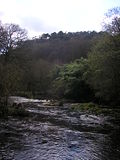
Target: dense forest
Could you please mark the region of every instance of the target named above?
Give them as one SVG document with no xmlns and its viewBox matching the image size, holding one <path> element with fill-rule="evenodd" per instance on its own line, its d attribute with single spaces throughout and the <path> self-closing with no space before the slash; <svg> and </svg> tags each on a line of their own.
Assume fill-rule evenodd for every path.
<svg viewBox="0 0 120 160">
<path fill-rule="evenodd" d="M 6 104 L 8 96 L 13 95 L 17 95 L 31 97 L 46 98 L 65 99 L 77 101 L 82 102 L 87 102 L 92 101 L 98 103 L 100 103 L 116 105 L 120 104 L 120 18 L 119 16 L 120 8 L 109 10 L 109 16 L 106 17 L 112 21 L 105 25 L 103 31 L 99 32 L 92 31 L 76 32 L 71 32 L 65 33 L 61 31 L 52 33 L 51 34 L 45 33 L 39 37 L 35 37 L 32 39 L 27 39 L 27 31 L 23 29 L 19 26 L 15 24 L 4 24 L 0 23 L 0 97 L 6 97 Z"/>
</svg>

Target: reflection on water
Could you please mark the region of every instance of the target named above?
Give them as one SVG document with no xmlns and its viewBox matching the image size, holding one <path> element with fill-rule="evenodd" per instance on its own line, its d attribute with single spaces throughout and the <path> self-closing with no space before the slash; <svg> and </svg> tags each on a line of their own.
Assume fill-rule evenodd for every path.
<svg viewBox="0 0 120 160">
<path fill-rule="evenodd" d="M 62 110 L 63 116 L 59 113 L 58 122 L 53 124 L 53 119 L 51 122 L 49 117 L 44 120 L 40 120 L 39 114 L 37 115 L 37 119 L 34 115 L 32 118 L 24 119 L 20 119 L 18 118 L 14 119 L 10 117 L 8 120 L 0 120 L 0 159 L 7 160 L 64 160 L 120 160 L 120 149 L 119 126 L 109 130 L 105 133 L 98 129 L 97 122 L 96 123 L 96 128 L 97 132 L 92 131 L 88 126 L 88 130 L 84 130 L 83 127 L 77 130 L 73 125 L 72 127 L 65 125 L 58 125 L 61 117 L 65 124 L 68 119 L 66 120 L 64 115 L 67 110 Z M 79 117 L 77 114 L 77 117 L 82 120 L 79 122 L 85 121 L 87 127 L 86 121 L 89 119 L 83 119 L 86 117 L 80 115 Z M 66 115 L 70 118 L 75 120 L 75 115 L 69 114 L 71 116 Z M 48 114 L 53 112 L 52 108 L 51 110 L 47 110 Z M 60 110 L 55 109 L 55 113 L 60 112 Z M 98 124 L 101 125 L 101 129 L 103 124 Z M 77 121 L 76 119 L 76 123 L 80 123 Z M 71 119 L 71 124 L 73 122 Z M 41 112 L 43 113 L 43 109 Z M 95 129 L 95 123 L 94 126 Z"/>
</svg>

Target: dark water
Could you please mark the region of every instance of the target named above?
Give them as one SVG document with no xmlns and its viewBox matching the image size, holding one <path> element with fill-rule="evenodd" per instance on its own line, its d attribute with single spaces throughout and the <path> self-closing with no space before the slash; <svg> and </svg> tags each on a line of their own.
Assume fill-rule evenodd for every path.
<svg viewBox="0 0 120 160">
<path fill-rule="evenodd" d="M 27 109 L 31 112 L 32 116 L 28 118 L 14 118 L 10 117 L 6 120 L 0 120 L 0 159 L 7 160 L 120 160 L 120 133 L 119 122 L 114 120 L 116 118 L 99 116 L 87 115 L 83 113 L 73 113 L 68 110 L 69 105 L 62 107 L 45 107 L 40 104 L 27 104 Z"/>
</svg>

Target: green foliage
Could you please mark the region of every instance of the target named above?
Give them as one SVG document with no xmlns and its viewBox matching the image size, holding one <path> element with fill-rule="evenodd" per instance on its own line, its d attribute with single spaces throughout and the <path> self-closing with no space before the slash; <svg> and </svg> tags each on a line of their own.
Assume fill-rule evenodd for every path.
<svg viewBox="0 0 120 160">
<path fill-rule="evenodd" d="M 120 101 L 120 69 L 119 71 L 120 65 L 120 45 L 119 47 L 120 41 L 120 37 L 118 36 L 103 36 L 105 37 L 101 38 L 92 50 L 88 58 L 89 69 L 87 75 L 86 75 L 88 83 L 94 88 L 96 97 L 98 97 L 107 102 L 112 102 L 119 103 Z"/>
<path fill-rule="evenodd" d="M 97 36 L 99 36 L 103 33 L 101 31 L 100 33 L 94 32 L 79 32 L 71 33 L 73 32 L 64 33 L 61 31 L 57 33 L 55 32 L 49 35 L 50 34 L 43 34 L 40 38 L 36 38 L 32 40 L 25 41 L 21 46 L 19 46 L 18 50 L 15 51 L 21 55 L 23 52 L 25 57 L 26 56 L 29 55 L 29 59 L 31 56 L 31 58 L 36 60 L 40 59 L 44 59 L 46 62 L 46 60 L 51 63 L 60 65 L 66 63 L 68 63 L 75 60 L 76 59 L 78 59 L 82 57 L 87 57 L 88 52 L 89 52 L 92 45 L 92 39 Z"/>
<path fill-rule="evenodd" d="M 0 87 L 1 85 L 0 90 L 0 96 L 7 96 L 12 93 L 12 92 L 17 90 L 19 88 L 21 81 L 21 79 L 22 75 L 21 70 L 17 65 L 10 63 L 6 63 L 5 65 L 1 63 L 0 66 Z"/>
<path fill-rule="evenodd" d="M 39 97 L 51 96 L 58 98 L 65 98 L 80 101 L 87 101 L 94 100 L 94 93 L 97 98 L 103 102 L 120 103 L 120 60 L 120 44 L 119 23 L 120 19 L 115 14 L 118 13 L 118 9 L 112 11 L 115 17 L 114 17 L 109 25 L 112 29 L 111 32 L 77 32 L 73 33 L 71 32 L 65 33 L 61 31 L 57 33 L 55 32 L 51 34 L 44 34 L 40 37 L 29 40 L 24 41 L 26 37 L 26 32 L 17 25 L 10 24 L 4 26 L 0 23 L 0 54 L 0 63 L 0 97 L 5 97 L 7 105 L 7 97 L 10 95 L 24 95 L 28 97 L 40 95 Z M 20 32 L 20 37 L 13 37 L 17 35 L 18 31 Z M 11 32 L 12 37 L 8 37 L 10 32 Z M 11 41 L 11 43 L 7 42 L 9 38 Z M 16 38 L 17 42 L 13 40 Z M 88 56 L 88 52 L 90 53 Z"/>
<path fill-rule="evenodd" d="M 90 113 L 100 114 L 101 112 L 101 108 L 97 105 L 91 102 L 87 103 L 83 103 L 77 104 L 72 104 L 72 108 L 71 109 L 75 111 L 84 111 Z"/>
<path fill-rule="evenodd" d="M 72 63 L 64 65 L 63 67 L 59 68 L 59 73 L 57 67 L 57 76 L 54 81 L 53 86 L 55 90 L 55 94 L 59 96 L 60 97 L 64 97 L 68 99 L 74 99 L 82 101 L 88 100 L 90 97 L 91 91 L 89 87 L 84 80 L 84 74 L 87 70 L 88 65 L 87 60 L 87 59 L 82 58 L 79 60 L 77 60 Z"/>
<path fill-rule="evenodd" d="M 32 62 L 31 66 L 31 70 L 30 77 L 28 77 L 28 84 L 30 84 L 30 86 L 28 86 L 28 90 L 32 91 L 33 92 L 46 92 L 47 88 L 48 89 L 50 82 L 49 71 L 50 73 L 51 68 L 51 64 L 46 61 L 39 59 L 41 60 L 37 60 L 33 62 Z"/>
<path fill-rule="evenodd" d="M 9 49 L 9 54 L 5 54 L 8 52 L 7 50 L 2 54 L 0 56 L 0 85 L 1 93 L 0 91 L 1 96 L 6 96 L 18 93 L 21 95 L 22 92 L 26 93 L 30 93 L 34 96 L 40 95 L 39 97 L 53 93 L 51 85 L 51 82 L 58 77 L 59 70 L 60 66 L 54 73 L 54 77 L 51 73 L 51 71 L 55 66 L 56 64 L 61 65 L 67 62 L 67 63 L 79 58 L 83 57 L 87 57 L 87 54 L 92 44 L 92 38 L 101 35 L 101 33 L 92 32 L 88 32 L 64 33 L 61 31 L 57 33 L 48 34 L 44 34 L 39 38 L 35 38 L 31 40 L 22 41 L 22 43 L 19 43 L 14 47 L 10 48 Z M 65 92 L 65 96 L 70 98 L 74 98 L 72 93 L 75 89 L 76 98 L 78 93 L 76 89 L 79 84 L 79 78 L 77 78 L 70 73 L 71 75 L 69 79 L 69 83 L 67 87 L 67 81 L 60 80 L 56 82 L 57 88 L 59 88 L 59 93 L 60 97 L 62 96 L 64 91 L 64 87 L 66 85 Z M 7 25 L 8 30 L 10 26 L 18 29 L 18 26 L 11 25 Z M 84 86 L 84 82 L 80 81 L 83 85 L 81 85 L 81 91 L 86 85 Z M 74 70 L 74 74 L 77 74 L 77 66 L 75 72 Z M 4 36 L 2 40 L 4 41 Z M 73 66 L 73 71 L 75 68 Z M 74 88 L 74 83 L 76 85 Z M 1 30 L 2 32 L 2 27 Z M 72 72 L 72 67 L 71 70 Z M 51 86 L 51 91 L 50 89 Z M 65 81 L 65 85 L 64 84 Z"/>
<path fill-rule="evenodd" d="M 113 116 L 113 114 L 116 118 L 120 118 L 120 111 L 119 106 L 117 107 L 116 105 L 116 108 L 114 107 L 106 106 L 99 105 L 92 102 L 88 102 L 90 103 L 75 103 L 74 105 L 74 102 L 70 108 L 70 110 L 74 111 L 75 112 L 80 112 L 78 111 L 83 112 L 90 114 L 99 115 L 108 115 L 106 116 L 110 115 Z"/>
<path fill-rule="evenodd" d="M 110 114 L 111 113 L 111 109 L 105 108 L 103 108 L 100 106 L 91 102 L 87 103 L 75 104 L 73 104 L 71 109 L 74 111 L 81 111 L 91 114 L 99 115 L 102 114 L 106 115 L 104 114 Z"/>
</svg>

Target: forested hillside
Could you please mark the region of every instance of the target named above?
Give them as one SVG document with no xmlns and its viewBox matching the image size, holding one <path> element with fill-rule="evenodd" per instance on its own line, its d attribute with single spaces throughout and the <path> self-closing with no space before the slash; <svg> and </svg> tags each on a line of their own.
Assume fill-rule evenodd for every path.
<svg viewBox="0 0 120 160">
<path fill-rule="evenodd" d="M 93 101 L 116 104 L 120 103 L 120 59 L 120 18 L 114 13 L 115 17 L 111 19 L 111 23 L 105 26 L 105 31 L 97 32 L 93 31 L 89 32 L 71 32 L 65 33 L 61 31 L 57 33 L 55 32 L 51 34 L 46 33 L 42 34 L 39 38 L 35 37 L 32 39 L 28 39 L 26 30 L 22 29 L 18 25 L 12 24 L 0 24 L 0 91 L 0 97 L 7 97 L 10 95 L 16 95 L 31 96 L 44 97 L 63 98 L 70 99 L 78 101 Z"/>
</svg>

